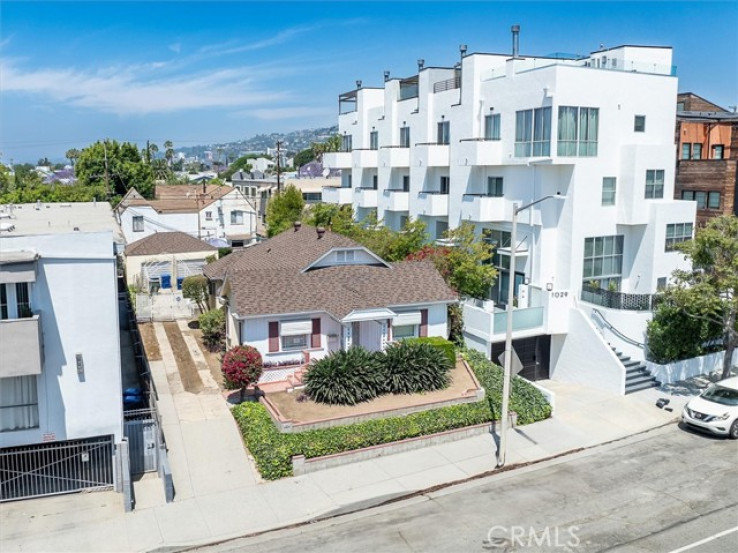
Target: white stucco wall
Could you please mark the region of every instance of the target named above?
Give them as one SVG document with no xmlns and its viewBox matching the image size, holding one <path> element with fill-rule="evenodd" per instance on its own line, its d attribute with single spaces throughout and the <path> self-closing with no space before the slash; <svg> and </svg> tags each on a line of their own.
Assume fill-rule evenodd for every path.
<svg viewBox="0 0 738 553">
<path fill-rule="evenodd" d="M 667 364 L 659 364 L 647 361 L 646 366 L 653 376 L 659 381 L 665 384 L 680 381 L 699 375 L 705 375 L 714 372 L 722 372 L 725 351 L 715 353 L 671 363 Z M 734 350 L 731 362 L 733 367 L 738 366 L 738 350 Z"/>
<path fill-rule="evenodd" d="M 176 269 L 177 261 L 200 261 L 204 262 L 207 257 L 211 255 L 217 255 L 217 251 L 211 250 L 207 250 L 199 252 L 187 252 L 174 254 L 140 255 L 126 256 L 125 261 L 127 282 L 130 284 L 138 283 L 142 285 L 146 284 L 141 280 L 142 276 L 142 266 L 147 263 L 162 262 L 166 262 L 170 264 L 170 273 L 172 276 L 172 281 L 176 286 L 176 278 L 179 276 L 189 276 L 187 275 L 178 275 Z"/>
<path fill-rule="evenodd" d="M 0 447 L 37 443 L 46 439 L 63 440 L 113 434 L 117 443 L 122 438 L 122 418 L 121 373 L 116 265 L 113 253 L 113 236 L 110 232 L 25 236 L 5 236 L 0 243 L 1 251 L 34 250 L 40 254 L 36 281 L 31 287 L 31 306 L 33 311 L 39 313 L 43 335 L 44 360 L 42 374 L 38 376 L 39 428 L 26 430 L 0 433 Z M 75 355 L 82 354 L 85 371 L 78 375 Z M 3 348 L 13 347 L 13 344 L 0 344 L 0 355 Z"/>
</svg>

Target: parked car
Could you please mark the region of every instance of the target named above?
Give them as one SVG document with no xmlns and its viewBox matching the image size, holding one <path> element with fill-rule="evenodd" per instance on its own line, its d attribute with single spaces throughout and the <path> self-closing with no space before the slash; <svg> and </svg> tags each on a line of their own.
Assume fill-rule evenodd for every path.
<svg viewBox="0 0 738 553">
<path fill-rule="evenodd" d="M 693 428 L 738 440 L 738 377 L 731 377 L 711 385 L 699 396 L 690 400 L 683 410 L 681 418 L 683 423 Z"/>
</svg>

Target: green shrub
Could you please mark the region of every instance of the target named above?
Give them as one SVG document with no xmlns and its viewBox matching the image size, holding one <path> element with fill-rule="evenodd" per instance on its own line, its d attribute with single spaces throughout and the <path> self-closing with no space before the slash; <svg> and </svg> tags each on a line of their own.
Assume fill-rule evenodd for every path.
<svg viewBox="0 0 738 553">
<path fill-rule="evenodd" d="M 404 342 L 411 343 L 426 343 L 442 350 L 448 358 L 452 366 L 455 366 L 456 360 L 456 347 L 454 343 L 441 337 L 420 337 L 416 338 L 409 338 L 404 340 Z"/>
<path fill-rule="evenodd" d="M 346 351 L 339 350 L 313 363 L 305 375 L 306 393 L 313 401 L 334 405 L 351 405 L 374 398 L 381 393 L 383 388 L 382 381 L 382 368 L 381 359 L 379 355 L 359 347 L 353 347 Z"/>
<path fill-rule="evenodd" d="M 447 387 L 450 381 L 450 371 L 454 366 L 444 350 L 429 343 L 402 341 L 388 345 L 382 357 L 384 391 L 388 393 L 403 394 L 409 394 L 442 389 Z"/>
<path fill-rule="evenodd" d="M 225 312 L 221 309 L 214 309 L 201 314 L 198 318 L 198 323 L 203 335 L 203 342 L 213 351 L 221 350 L 224 344 L 225 336 Z"/>
<path fill-rule="evenodd" d="M 184 298 L 194 301 L 197 305 L 201 313 L 205 312 L 209 294 L 209 280 L 203 275 L 191 275 L 183 279 L 182 286 L 182 294 Z"/>
</svg>

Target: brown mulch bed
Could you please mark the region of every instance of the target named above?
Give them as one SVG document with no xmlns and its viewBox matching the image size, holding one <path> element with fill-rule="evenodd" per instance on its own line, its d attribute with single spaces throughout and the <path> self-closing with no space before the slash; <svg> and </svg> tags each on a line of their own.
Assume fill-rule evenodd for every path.
<svg viewBox="0 0 738 553">
<path fill-rule="evenodd" d="M 145 351 L 146 357 L 151 361 L 161 360 L 162 358 L 159 347 L 159 344 L 155 334 L 154 328 L 152 323 L 139 323 L 138 327 Z"/>
<path fill-rule="evenodd" d="M 224 389 L 223 377 L 221 369 L 221 358 L 222 352 L 212 352 L 204 343 L 202 337 L 202 331 L 198 328 L 191 328 L 188 331 L 196 340 L 206 360 L 208 367 L 213 378 L 220 388 Z"/>
<path fill-rule="evenodd" d="M 191 393 L 198 393 L 205 389 L 189 350 L 181 334 L 178 324 L 175 322 L 164 322 L 163 326 L 175 358 L 182 383 L 185 390 Z"/>
<path fill-rule="evenodd" d="M 451 382 L 448 388 L 427 393 L 398 395 L 392 394 L 384 395 L 369 401 L 352 406 L 333 406 L 319 403 L 309 400 L 298 402 L 299 392 L 283 392 L 267 393 L 267 398 L 278 410 L 281 416 L 294 421 L 305 422 L 334 418 L 339 418 L 371 413 L 381 411 L 398 409 L 420 405 L 428 403 L 446 401 L 462 397 L 467 390 L 474 390 L 477 386 L 462 362 L 457 360 L 457 365 L 451 372 Z"/>
</svg>

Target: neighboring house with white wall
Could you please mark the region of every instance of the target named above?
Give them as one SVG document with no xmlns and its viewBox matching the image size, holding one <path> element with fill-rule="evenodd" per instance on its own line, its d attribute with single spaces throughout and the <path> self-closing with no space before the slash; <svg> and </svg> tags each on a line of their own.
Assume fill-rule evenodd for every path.
<svg viewBox="0 0 738 553">
<path fill-rule="evenodd" d="M 182 232 L 160 232 L 148 236 L 127 246 L 124 251 L 127 284 L 135 285 L 146 291 L 151 290 L 153 284 L 162 289 L 181 289 L 182 280 L 189 276 L 202 274 L 207 258 L 212 256 L 217 258 L 218 248 Z"/>
<path fill-rule="evenodd" d="M 373 351 L 382 351 L 388 342 L 410 336 L 448 336 L 447 305 L 457 301 L 455 293 L 449 289 L 431 262 L 386 262 L 364 247 L 344 236 L 305 225 L 297 226 L 267 241 L 233 253 L 205 267 L 204 272 L 214 283 L 220 296 L 227 299 L 227 346 L 250 345 L 260 350 L 266 366 L 277 372 L 265 371 L 265 381 L 285 380 L 288 372 L 310 359 L 322 358 L 331 352 L 357 345 Z M 276 369 L 287 366 L 292 369 Z"/>
<path fill-rule="evenodd" d="M 0 501 L 94 487 L 112 486 L 118 477 L 113 460 L 123 437 L 123 421 L 116 254 L 116 241 L 123 240 L 109 203 L 98 202 L 78 204 L 35 204 L 15 205 L 10 216 L 14 230 L 1 232 L 0 242 Z"/>
<path fill-rule="evenodd" d="M 250 242 L 255 238 L 257 221 L 256 210 L 253 203 L 236 188 L 225 186 L 203 184 L 201 185 L 156 185 L 154 200 L 146 200 L 134 189 L 129 190 L 116 209 L 123 232 L 129 244 L 157 232 L 166 232 L 179 231 L 204 240 L 211 239 L 223 239 L 233 246 L 242 246 Z"/>
<path fill-rule="evenodd" d="M 665 285 L 674 270 L 688 266 L 673 244 L 692 238 L 696 203 L 674 201 L 674 138 L 677 80 L 670 47 L 624 46 L 602 50 L 583 57 L 536 57 L 519 55 L 516 45 L 511 54 L 467 53 L 464 47 L 457 67 L 425 67 L 421 59 L 417 74 L 406 78 L 388 77 L 381 88 L 360 87 L 339 96 L 339 128 L 343 151 L 324 154 L 324 165 L 342 170 L 342 188 L 323 189 L 324 202 L 351 203 L 358 221 L 372 213 L 396 231 L 410 218 L 424 221 L 432 239 L 442 239 L 445 232 L 468 220 L 474 224 L 480 238 L 490 244 L 499 276 L 485 306 L 466 305 L 466 333 L 469 344 L 497 358 L 495 346 L 503 342 L 509 278 L 513 278 L 517 307 L 513 326 L 524 367 L 538 377 L 557 377 L 557 359 L 563 359 L 573 339 L 569 334 L 568 313 L 582 302 L 616 307 L 623 311 L 650 308 L 652 295 Z M 641 318 L 625 316 L 619 331 L 642 343 L 644 328 Z M 555 196 L 519 213 L 517 243 L 510 244 L 513 208 Z M 551 304 L 566 300 L 563 313 L 550 314 Z M 583 340 L 595 340 L 609 352 L 607 344 L 597 332 Z M 510 267 L 511 247 L 515 248 L 515 267 Z M 603 388 L 619 391 L 624 387 L 603 384 Z"/>
</svg>

